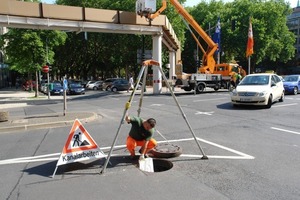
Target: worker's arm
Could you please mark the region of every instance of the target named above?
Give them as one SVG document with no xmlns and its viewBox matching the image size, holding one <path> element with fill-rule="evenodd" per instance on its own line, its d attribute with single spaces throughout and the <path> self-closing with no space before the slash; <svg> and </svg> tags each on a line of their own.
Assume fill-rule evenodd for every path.
<svg viewBox="0 0 300 200">
<path fill-rule="evenodd" d="M 149 141 L 145 141 L 144 145 L 142 146 L 142 150 L 141 154 L 145 154 L 146 150 L 146 148 L 148 145 Z"/>
<path fill-rule="evenodd" d="M 149 141 L 145 141 L 145 142 L 141 149 L 142 149 L 141 154 L 139 159 L 141 160 L 146 158 L 145 157 L 146 148 L 148 145 Z"/>
</svg>

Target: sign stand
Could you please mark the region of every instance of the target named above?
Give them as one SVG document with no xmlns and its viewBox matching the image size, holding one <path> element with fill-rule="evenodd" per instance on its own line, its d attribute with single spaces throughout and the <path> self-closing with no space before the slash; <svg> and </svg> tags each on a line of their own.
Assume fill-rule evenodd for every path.
<svg viewBox="0 0 300 200">
<path fill-rule="evenodd" d="M 188 121 L 186 116 L 175 95 L 161 67 L 160 66 L 159 62 L 152 60 L 147 60 L 143 62 L 142 67 L 139 73 L 136 83 L 140 82 L 142 76 L 144 71 L 145 71 L 142 88 L 141 91 L 141 99 L 143 96 L 144 90 L 146 86 L 146 79 L 148 67 L 150 65 L 157 66 L 161 73 L 165 82 L 165 83 L 169 90 L 174 100 L 182 115 L 182 116 L 190 130 L 198 147 L 199 148 L 202 155 L 203 155 L 201 159 L 208 159 L 200 145 L 194 132 L 189 122 Z M 132 102 L 138 86 L 138 84 L 136 84 L 131 94 L 129 99 L 126 103 L 122 118 L 115 137 L 105 162 L 102 171 L 99 173 L 103 174 L 105 171 L 110 158 L 114 147 L 118 137 L 121 127 L 125 120 L 126 114 L 127 113 L 130 106 L 126 106 L 131 104 Z M 138 112 L 140 112 L 141 104 L 142 106 L 142 102 L 140 99 L 140 104 Z"/>
</svg>

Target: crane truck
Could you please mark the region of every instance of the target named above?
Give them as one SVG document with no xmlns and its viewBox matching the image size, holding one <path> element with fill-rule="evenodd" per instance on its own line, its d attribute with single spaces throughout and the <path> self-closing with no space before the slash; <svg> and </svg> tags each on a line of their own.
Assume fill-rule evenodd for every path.
<svg viewBox="0 0 300 200">
<path fill-rule="evenodd" d="M 183 18 L 197 33 L 205 42 L 207 45 L 207 50 L 204 50 L 204 48 L 200 43 L 196 35 L 190 30 L 192 35 L 198 46 L 201 50 L 203 54 L 202 61 L 202 65 L 198 68 L 196 73 L 192 74 L 187 74 L 182 72 L 182 64 L 181 69 L 177 70 L 176 75 L 176 81 L 175 86 L 180 87 L 186 91 L 190 91 L 195 90 L 196 93 L 201 93 L 207 87 L 213 88 L 216 91 L 222 88 L 226 89 L 230 89 L 230 83 L 236 76 L 239 72 L 242 76 L 246 76 L 246 71 L 241 68 L 238 64 L 234 63 L 226 63 L 216 64 L 214 57 L 214 55 L 218 47 L 218 46 L 193 18 L 184 8 L 177 0 L 168 0 L 168 2 L 172 4 L 177 11 Z M 138 15 L 143 16 L 150 20 L 152 20 L 161 14 L 167 7 L 167 0 L 162 0 L 162 7 L 156 11 L 156 0 L 136 0 L 136 10 Z"/>
</svg>

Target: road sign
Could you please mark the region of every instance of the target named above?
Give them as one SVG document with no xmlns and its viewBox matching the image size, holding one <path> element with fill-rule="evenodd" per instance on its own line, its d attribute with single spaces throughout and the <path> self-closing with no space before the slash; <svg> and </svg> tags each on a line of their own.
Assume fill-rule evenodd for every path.
<svg viewBox="0 0 300 200">
<path fill-rule="evenodd" d="M 50 66 L 46 65 L 42 67 L 42 71 L 45 73 L 48 73 L 49 71 L 49 67 Z"/>
<path fill-rule="evenodd" d="M 67 79 L 64 79 L 63 82 L 63 89 L 66 90 L 68 89 L 68 83 Z"/>
<path fill-rule="evenodd" d="M 57 163 L 57 166 L 62 165 L 69 163 L 77 162 L 93 158 L 101 158 L 106 157 L 105 155 L 100 149 L 96 143 L 78 119 L 77 118 L 74 122 L 68 138 L 66 142 L 60 157 Z"/>
</svg>

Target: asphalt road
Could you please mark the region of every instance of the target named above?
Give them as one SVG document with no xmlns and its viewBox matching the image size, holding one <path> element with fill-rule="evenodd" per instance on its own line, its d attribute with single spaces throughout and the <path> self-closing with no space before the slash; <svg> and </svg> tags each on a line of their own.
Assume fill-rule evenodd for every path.
<svg viewBox="0 0 300 200">
<path fill-rule="evenodd" d="M 155 137 L 158 141 L 164 143 L 168 142 L 178 145 L 184 150 L 180 157 L 168 159 L 174 165 L 171 169 L 162 172 L 148 173 L 142 172 L 136 167 L 136 163 L 127 158 L 128 153 L 124 145 L 130 125 L 121 124 L 125 103 L 129 98 L 128 94 L 102 95 L 88 95 L 73 99 L 68 102 L 68 110 L 96 112 L 100 117 L 95 121 L 83 124 L 87 130 L 102 150 L 107 154 L 116 135 L 118 136 L 110 163 L 103 174 L 99 174 L 105 161 L 104 159 L 86 161 L 81 163 L 70 164 L 59 167 L 54 178 L 51 178 L 58 158 L 69 134 L 71 127 L 52 128 L 0 134 L 0 199 L 14 200 L 37 199 L 116 199 L 192 199 L 273 200 L 298 200 L 300 196 L 300 170 L 300 127 L 299 123 L 300 115 L 300 96 L 288 95 L 283 103 L 274 103 L 271 109 L 264 109 L 253 107 L 245 107 L 233 108 L 230 103 L 228 92 L 220 91 L 195 95 L 191 93 L 176 94 L 182 113 L 173 98 L 169 94 L 155 95 L 147 95 L 143 97 L 140 115 L 145 118 L 154 117 L 157 121 L 157 129 L 164 137 L 156 132 Z M 139 109 L 140 95 L 136 95 L 129 111 L 129 115 L 137 115 Z M 203 156 L 192 133 L 194 133 L 204 153 L 210 159 L 206 160 L 199 159 Z M 50 106 L 56 106 L 61 109 L 60 103 L 56 105 L 40 105 L 45 107 Z M 120 126 L 120 134 L 116 134 Z"/>
</svg>

